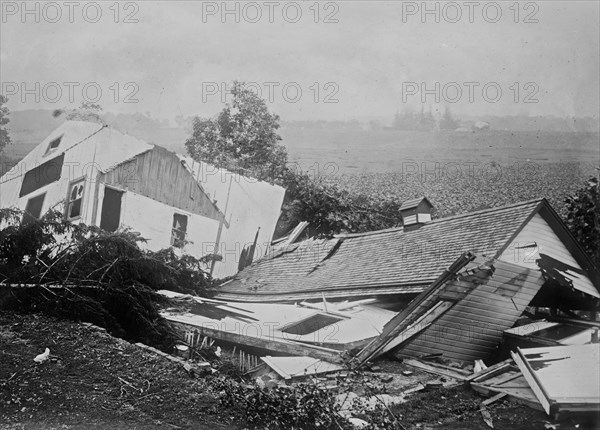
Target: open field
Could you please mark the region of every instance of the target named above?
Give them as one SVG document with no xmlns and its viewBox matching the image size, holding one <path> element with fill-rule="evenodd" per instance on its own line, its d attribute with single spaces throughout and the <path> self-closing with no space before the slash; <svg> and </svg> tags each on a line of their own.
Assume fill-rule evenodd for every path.
<svg viewBox="0 0 600 430">
<path fill-rule="evenodd" d="M 415 163 L 429 165 L 455 163 L 482 166 L 492 162 L 511 165 L 528 163 L 537 164 L 572 162 L 581 162 L 599 165 L 600 161 L 600 138 L 598 133 L 587 133 L 492 131 L 479 133 L 463 132 L 442 132 L 438 133 L 405 131 L 320 130 L 308 129 L 283 129 L 281 134 L 291 160 L 299 163 L 304 170 L 309 169 L 326 175 L 339 174 L 398 172 Z"/>
<path fill-rule="evenodd" d="M 546 198 L 564 219 L 565 212 L 564 205 L 565 198 L 583 186 L 590 176 L 598 173 L 593 166 L 583 163 L 568 162 L 560 163 L 509 165 L 495 164 L 480 166 L 471 170 L 464 166 L 460 169 L 455 169 L 441 165 L 437 167 L 433 164 L 426 166 L 430 170 L 421 169 L 421 164 L 416 171 L 406 169 L 402 172 L 347 174 L 327 176 L 326 181 L 354 193 L 364 194 L 374 199 L 402 201 L 423 196 L 427 196 L 436 209 L 436 216 L 441 217 L 506 205 L 533 199 Z"/>
<path fill-rule="evenodd" d="M 560 213 L 566 196 L 581 187 L 588 177 L 597 173 L 595 167 L 600 166 L 600 138 L 598 133 L 571 132 L 527 132 L 493 131 L 477 133 L 461 132 L 366 131 L 360 130 L 295 129 L 281 129 L 282 142 L 287 148 L 292 166 L 353 192 L 365 194 L 375 199 L 390 199 L 403 200 L 427 195 L 436 207 L 438 216 L 444 216 L 536 198 L 546 197 Z M 5 149 L 0 164 L 3 172 L 25 155 L 51 131 L 54 124 L 11 131 L 14 143 Z M 136 131 L 136 137 L 161 145 L 178 152 L 185 152 L 184 142 L 187 136 L 183 129 L 169 128 L 156 131 Z"/>
<path fill-rule="evenodd" d="M 534 132 L 494 130 L 480 133 L 462 132 L 374 131 L 334 129 L 308 129 L 282 128 L 280 132 L 282 143 L 287 148 L 290 160 L 304 170 L 327 175 L 341 174 L 398 172 L 413 163 L 468 163 L 482 165 L 492 162 L 505 164 L 524 163 L 544 164 L 549 163 L 580 162 L 598 165 L 600 161 L 600 137 L 599 133 L 575 132 Z M 47 136 L 60 122 L 48 121 L 42 124 L 10 129 L 13 142 L 1 156 L 20 159 Z M 188 135 L 182 128 L 163 128 L 155 130 L 139 130 L 130 133 L 136 137 L 181 153 L 185 153 L 184 143 Z"/>
<path fill-rule="evenodd" d="M 437 209 L 437 216 L 447 216 L 539 198 L 547 198 L 556 210 L 564 216 L 564 198 L 580 188 L 591 175 L 598 175 L 596 167 L 600 166 L 600 146 L 598 133 L 526 132 L 492 131 L 483 133 L 440 133 L 387 131 L 321 130 L 294 130 L 281 131 L 291 159 L 298 163 L 299 168 L 351 192 L 363 194 L 377 200 L 404 200 L 424 196 L 428 197 Z"/>
</svg>

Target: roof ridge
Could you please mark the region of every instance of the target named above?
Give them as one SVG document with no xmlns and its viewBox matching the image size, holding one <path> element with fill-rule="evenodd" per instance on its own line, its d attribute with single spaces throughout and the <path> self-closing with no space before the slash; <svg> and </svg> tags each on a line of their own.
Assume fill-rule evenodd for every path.
<svg viewBox="0 0 600 430">
<path fill-rule="evenodd" d="M 427 222 L 424 226 L 435 224 L 460 218 L 465 218 L 482 214 L 496 212 L 521 206 L 525 206 L 534 203 L 539 203 L 546 199 L 542 198 L 538 198 L 502 206 L 489 208 L 476 211 L 453 215 L 448 217 L 440 218 Z M 333 235 L 337 238 L 351 238 L 367 236 L 371 236 L 399 231 L 403 231 L 404 227 L 395 227 L 391 228 L 367 232 L 357 233 L 352 233 Z"/>
<path fill-rule="evenodd" d="M 544 198 L 536 198 L 538 199 L 533 199 L 503 206 L 494 207 L 471 212 L 468 212 L 463 214 L 459 214 L 448 217 L 436 219 L 426 224 L 426 225 L 450 220 L 458 218 L 465 218 L 469 216 L 478 215 L 485 213 L 495 212 L 499 211 L 513 208 L 521 206 L 525 206 L 534 203 L 539 203 L 545 200 Z"/>
</svg>

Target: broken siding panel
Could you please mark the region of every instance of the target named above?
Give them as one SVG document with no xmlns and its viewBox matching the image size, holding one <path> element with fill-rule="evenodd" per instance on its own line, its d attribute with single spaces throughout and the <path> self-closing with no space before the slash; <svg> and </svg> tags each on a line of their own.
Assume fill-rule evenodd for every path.
<svg viewBox="0 0 600 430">
<path fill-rule="evenodd" d="M 401 356 L 418 356 L 426 354 L 443 352 L 445 358 L 462 361 L 469 361 L 489 356 L 501 340 L 503 330 L 510 328 L 519 317 L 541 287 L 543 280 L 540 272 L 499 261 L 493 263 L 496 271 L 488 283 L 479 285 L 463 299 L 437 320 L 429 327 L 411 340 L 397 354 Z M 497 291 L 506 279 L 520 283 L 519 291 L 512 297 L 504 297 Z M 516 276 L 519 281 L 514 281 Z"/>
<path fill-rule="evenodd" d="M 597 414 L 600 403 L 600 350 L 596 344 L 591 345 L 555 346 L 523 349 L 517 348 L 517 353 L 512 353 L 513 358 L 537 397 L 547 413 L 553 416 L 562 412 L 592 412 Z"/>
<path fill-rule="evenodd" d="M 221 219 L 220 213 L 199 186 L 188 188 L 193 178 L 182 165 L 178 157 L 173 153 L 156 145 L 152 150 L 139 155 L 129 162 L 124 163 L 105 173 L 103 180 L 106 184 L 137 193 L 153 199 L 164 204 L 215 220 Z"/>
</svg>

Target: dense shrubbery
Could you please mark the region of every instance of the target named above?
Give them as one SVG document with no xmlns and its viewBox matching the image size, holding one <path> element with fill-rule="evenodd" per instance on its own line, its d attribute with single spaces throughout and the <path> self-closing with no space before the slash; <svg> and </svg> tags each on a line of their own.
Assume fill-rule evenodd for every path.
<svg viewBox="0 0 600 430">
<path fill-rule="evenodd" d="M 349 430 L 355 428 L 353 424 L 340 413 L 340 404 L 336 402 L 336 394 L 311 383 L 294 384 L 289 386 L 283 385 L 270 389 L 260 387 L 256 385 L 244 385 L 227 378 L 216 378 L 211 381 L 212 389 L 220 393 L 220 400 L 221 406 L 237 412 L 242 418 L 244 428 L 272 430 L 316 429 L 329 430 Z M 361 403 L 354 404 L 354 414 L 359 416 L 367 423 L 363 429 L 368 430 L 384 429 L 391 430 L 398 430 L 403 428 L 400 422 L 391 413 L 381 401 L 371 408 Z"/>
<path fill-rule="evenodd" d="M 363 195 L 351 193 L 334 184 L 328 183 L 319 178 L 314 178 L 302 173 L 290 173 L 282 182 L 288 191 L 284 202 L 283 215 L 278 226 L 278 232 L 282 233 L 302 221 L 308 221 L 310 225 L 310 235 L 339 233 L 343 231 L 352 232 L 363 232 L 377 230 L 401 225 L 401 218 L 399 210 L 401 202 L 390 200 L 375 201 Z"/>
<path fill-rule="evenodd" d="M 138 244 L 144 240 L 136 233 L 129 231 L 110 233 L 95 227 L 69 223 L 58 212 L 49 212 L 40 220 L 24 217 L 22 212 L 10 209 L 0 209 L 0 284 L 22 284 L 22 288 L 7 288 L 0 301 L 3 307 L 25 311 L 44 311 L 57 316 L 86 321 L 105 327 L 114 335 L 168 349 L 175 341 L 175 334 L 158 312 L 157 303 L 164 299 L 155 291 L 165 289 L 188 293 L 210 295 L 213 281 L 200 268 L 200 261 L 190 256 L 177 257 L 171 249 L 154 252 L 142 250 Z"/>
<path fill-rule="evenodd" d="M 566 199 L 567 211 L 567 225 L 575 237 L 592 258 L 597 268 L 600 268 L 600 195 L 598 191 L 598 179 L 593 177 L 588 180 L 588 184 Z"/>
</svg>

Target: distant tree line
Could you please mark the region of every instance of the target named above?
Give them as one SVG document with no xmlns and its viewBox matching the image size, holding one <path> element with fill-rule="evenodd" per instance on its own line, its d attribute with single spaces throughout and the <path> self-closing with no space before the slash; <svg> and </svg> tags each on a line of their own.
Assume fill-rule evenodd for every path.
<svg viewBox="0 0 600 430">
<path fill-rule="evenodd" d="M 450 130 L 454 130 L 460 125 L 453 117 L 448 107 L 445 108 L 443 116 L 438 121 L 430 110 L 426 112 L 422 106 L 421 109 L 418 113 L 410 109 L 406 109 L 401 112 L 395 114 L 392 124 L 392 129 L 398 130 L 419 131 Z"/>
</svg>

